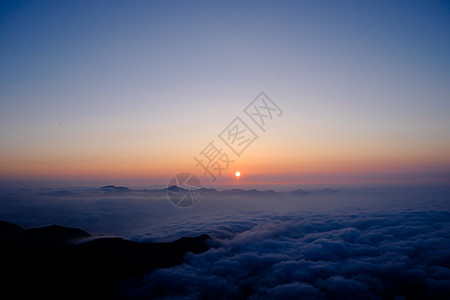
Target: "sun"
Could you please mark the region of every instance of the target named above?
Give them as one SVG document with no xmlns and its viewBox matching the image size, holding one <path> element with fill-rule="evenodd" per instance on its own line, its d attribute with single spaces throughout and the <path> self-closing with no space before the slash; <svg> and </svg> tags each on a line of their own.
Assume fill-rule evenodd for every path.
<svg viewBox="0 0 450 300">
<path fill-rule="evenodd" d="M 239 178 L 241 174 L 238 170 L 237 172 L 236 170 L 235 175 L 238 179 Z"/>
</svg>

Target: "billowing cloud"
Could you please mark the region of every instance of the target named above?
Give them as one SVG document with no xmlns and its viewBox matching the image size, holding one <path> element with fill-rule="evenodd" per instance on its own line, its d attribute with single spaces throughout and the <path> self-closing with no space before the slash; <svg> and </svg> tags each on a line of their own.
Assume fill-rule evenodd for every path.
<svg viewBox="0 0 450 300">
<path fill-rule="evenodd" d="M 0 191 L 0 218 L 25 227 L 53 224 L 81 228 L 89 232 L 119 235 L 137 241 L 169 241 L 185 236 L 197 236 L 205 233 L 213 237 L 212 249 L 200 255 L 189 254 L 182 265 L 149 273 L 144 278 L 124 280 L 120 286 L 121 293 L 128 298 L 217 299 L 283 299 L 290 298 L 313 299 L 450 299 L 450 221 L 449 204 L 450 191 L 448 187 L 399 188 L 343 190 L 338 193 L 311 193 L 306 196 L 279 195 L 272 197 L 206 196 L 192 209 L 178 209 L 172 206 L 163 195 L 147 192 L 105 193 L 96 189 L 72 189 L 68 191 Z"/>
<path fill-rule="evenodd" d="M 233 238 L 218 240 L 216 248 L 199 255 L 189 255 L 183 265 L 167 269 L 161 269 L 147 275 L 144 280 L 123 286 L 123 293 L 133 298 L 157 297 L 179 299 L 213 298 L 234 299 L 291 299 L 324 299 L 443 299 L 450 296 L 450 230 L 450 212 L 417 212 L 405 211 L 392 213 L 324 214 L 317 215 L 303 214 L 292 215 L 282 220 L 277 216 L 273 216 L 271 221 L 259 224 L 237 234 Z"/>
</svg>

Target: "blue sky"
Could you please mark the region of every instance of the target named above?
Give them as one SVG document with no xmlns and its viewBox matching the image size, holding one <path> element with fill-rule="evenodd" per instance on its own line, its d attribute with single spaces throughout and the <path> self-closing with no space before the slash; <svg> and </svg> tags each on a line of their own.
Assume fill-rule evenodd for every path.
<svg viewBox="0 0 450 300">
<path fill-rule="evenodd" d="M 345 1 L 341 2 L 255 1 L 221 3 L 169 1 L 132 2 L 34 1 L 3 1 L 0 7 L 0 164 L 4 166 L 0 175 L 4 180 L 13 178 L 103 176 L 107 175 L 163 179 L 179 170 L 196 171 L 192 158 L 232 120 L 262 90 L 275 100 L 286 113 L 237 164 L 245 173 L 267 178 L 273 175 L 345 172 L 382 172 L 402 169 L 450 171 L 450 151 L 450 58 L 450 4 L 439 1 L 379 1 L 375 2 Z M 381 171 L 373 165 L 384 166 Z"/>
</svg>

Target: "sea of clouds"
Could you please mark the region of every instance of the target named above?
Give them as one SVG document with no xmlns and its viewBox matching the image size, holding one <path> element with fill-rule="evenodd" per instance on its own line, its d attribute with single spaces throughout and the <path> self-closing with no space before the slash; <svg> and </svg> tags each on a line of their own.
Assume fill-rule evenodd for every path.
<svg viewBox="0 0 450 300">
<path fill-rule="evenodd" d="M 149 297 L 179 299 L 393 299 L 448 299 L 450 293 L 450 213 L 445 211 L 416 212 L 412 211 L 397 212 L 321 214 L 299 213 L 260 216 L 261 222 L 253 226 L 236 223 L 228 227 L 248 228 L 228 238 L 214 239 L 213 244 L 214 248 L 203 254 L 188 256 L 184 264 L 168 269 L 161 269 L 149 274 L 141 281 L 129 280 L 123 283 L 123 293 L 132 298 L 143 299 Z"/>
<path fill-rule="evenodd" d="M 450 299 L 450 187 L 412 187 L 368 188 L 333 190 L 313 190 L 308 195 L 242 196 L 204 195 L 198 204 L 188 209 L 178 209 L 171 204 L 163 194 L 141 191 L 113 194 L 93 189 L 50 189 L 30 190 L 0 189 L 0 219 L 12 222 L 24 227 L 33 227 L 54 224 L 80 228 L 94 234 L 117 235 L 140 242 L 174 240 L 183 236 L 194 236 L 206 233 L 212 237 L 210 250 L 199 255 L 188 254 L 183 264 L 170 268 L 157 270 L 139 278 L 126 279 L 118 285 L 120 293 L 127 298 L 144 299 L 152 298 L 171 299 L 435 299 Z"/>
</svg>

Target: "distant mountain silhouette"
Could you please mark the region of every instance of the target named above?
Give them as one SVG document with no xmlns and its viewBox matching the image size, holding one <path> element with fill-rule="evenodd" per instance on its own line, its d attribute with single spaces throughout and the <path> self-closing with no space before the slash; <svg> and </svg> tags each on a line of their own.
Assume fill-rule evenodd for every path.
<svg viewBox="0 0 450 300">
<path fill-rule="evenodd" d="M 179 192 L 188 191 L 187 189 L 180 187 L 176 185 L 174 185 L 167 187 L 167 188 L 155 190 L 150 190 L 152 191 L 165 192 L 169 191 L 172 192 Z M 199 189 L 202 193 L 205 192 L 217 193 L 218 191 L 213 188 L 210 189 L 201 187 Z"/>
<path fill-rule="evenodd" d="M 302 196 L 311 194 L 311 193 L 302 189 L 299 189 L 292 191 L 286 193 L 290 195 Z"/>
<path fill-rule="evenodd" d="M 276 196 L 280 194 L 272 190 L 262 191 L 257 190 L 253 189 L 252 190 L 236 189 L 231 189 L 229 190 L 224 190 L 219 192 L 220 194 L 232 196 Z"/>
<path fill-rule="evenodd" d="M 254 197 L 261 196 L 259 197 L 272 196 L 270 197 L 279 196 L 304 196 L 312 194 L 332 194 L 339 193 L 339 191 L 334 189 L 327 188 L 307 191 L 302 189 L 297 189 L 292 191 L 282 192 L 278 192 L 271 190 L 260 190 L 252 189 L 248 190 L 239 188 L 231 189 L 227 189 L 219 191 L 213 188 L 204 188 L 200 188 L 203 195 L 211 195 L 234 196 L 247 196 Z M 182 192 L 187 190 L 175 185 L 171 186 L 163 189 L 152 190 L 148 190 L 148 192 L 157 193 L 178 192 Z"/>
<path fill-rule="evenodd" d="M 125 187 L 118 187 L 114 185 L 107 185 L 100 188 L 103 192 L 110 193 L 122 193 L 131 192 L 131 190 L 129 188 Z"/>
<path fill-rule="evenodd" d="M 334 194 L 339 193 L 339 190 L 329 188 L 310 190 L 297 189 L 292 191 L 281 192 L 277 192 L 272 190 L 261 190 L 251 189 L 249 190 L 238 188 L 233 189 L 217 190 L 214 188 L 205 188 L 200 188 L 202 195 L 234 196 L 264 197 L 289 196 L 304 196 L 314 194 Z M 161 189 L 147 190 L 145 191 L 154 194 L 161 194 L 169 192 L 183 192 L 188 190 L 181 187 L 174 185 Z"/>
<path fill-rule="evenodd" d="M 188 190 L 180 187 L 176 185 L 172 185 L 172 186 L 165 188 L 159 191 L 169 192 L 173 192 L 180 193 L 185 191 L 189 191 Z"/>
<path fill-rule="evenodd" d="M 201 188 L 201 196 L 202 198 L 206 197 L 206 198 L 210 197 L 212 198 L 217 196 L 220 195 L 220 191 L 217 190 L 213 188 Z"/>
<path fill-rule="evenodd" d="M 157 268 L 173 266 L 182 263 L 184 255 L 188 252 L 200 253 L 210 249 L 207 240 L 211 238 L 207 235 L 189 238 L 185 237 L 170 243 L 139 243 L 116 237 L 93 237 L 83 230 L 53 225 L 39 228 L 25 229 L 8 222 L 0 222 L 0 244 L 3 261 L 1 270 L 3 287 L 0 293 L 0 298 L 23 298 L 30 295 L 34 298 L 56 299 L 79 298 L 94 298 L 107 299 L 119 297 L 116 282 L 129 277 L 141 277 L 146 273 Z"/>
</svg>

